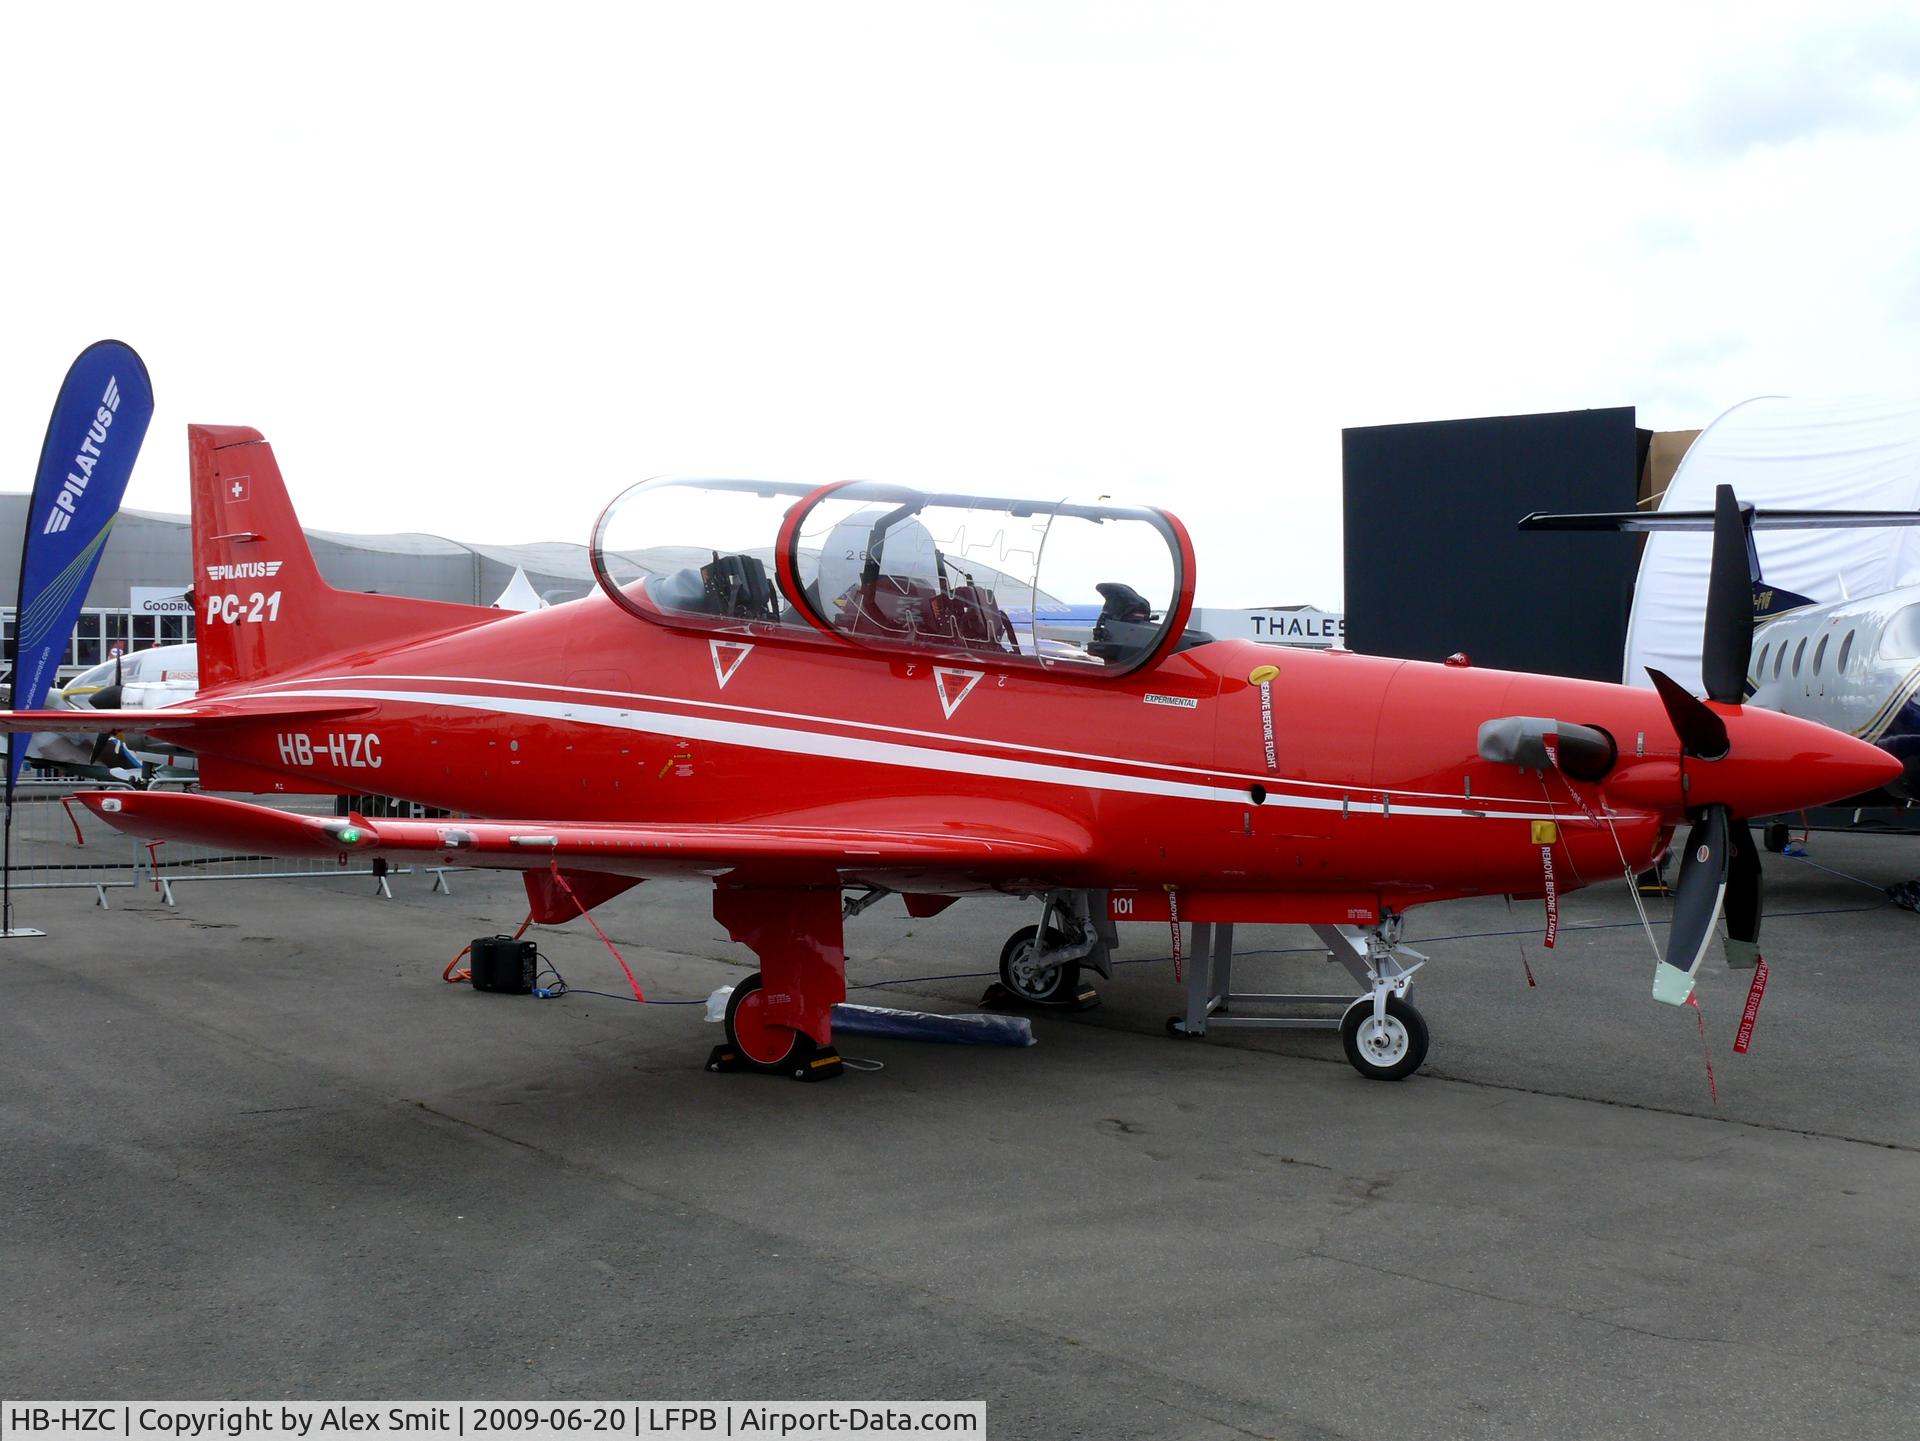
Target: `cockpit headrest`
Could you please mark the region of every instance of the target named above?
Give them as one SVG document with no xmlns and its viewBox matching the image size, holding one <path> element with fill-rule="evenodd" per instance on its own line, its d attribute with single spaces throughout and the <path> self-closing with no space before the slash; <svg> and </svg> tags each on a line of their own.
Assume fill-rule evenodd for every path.
<svg viewBox="0 0 1920 1441">
<path fill-rule="evenodd" d="M 1095 588 L 1103 598 L 1102 619 L 1133 621 L 1148 621 L 1151 617 L 1152 607 L 1149 601 L 1125 582 L 1097 582 Z"/>
</svg>

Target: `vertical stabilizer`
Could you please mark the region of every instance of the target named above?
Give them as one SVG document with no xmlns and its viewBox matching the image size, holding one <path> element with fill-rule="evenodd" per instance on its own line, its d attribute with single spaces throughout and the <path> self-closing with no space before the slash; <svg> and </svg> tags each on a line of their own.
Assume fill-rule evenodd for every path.
<svg viewBox="0 0 1920 1441">
<path fill-rule="evenodd" d="M 259 680 L 307 665 L 341 651 L 382 647 L 501 619 L 502 612 L 474 606 L 336 590 L 322 579 L 269 445 L 257 431 L 244 427 L 189 425 L 194 570 L 193 593 L 202 690 Z"/>
</svg>

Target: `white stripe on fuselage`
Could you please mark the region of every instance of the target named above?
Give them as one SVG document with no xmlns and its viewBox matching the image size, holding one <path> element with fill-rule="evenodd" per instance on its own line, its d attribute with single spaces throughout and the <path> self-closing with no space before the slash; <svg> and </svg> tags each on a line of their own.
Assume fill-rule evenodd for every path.
<svg viewBox="0 0 1920 1441">
<path fill-rule="evenodd" d="M 956 743 L 1181 774 L 1219 777 L 1251 784 L 1257 782 L 1270 791 L 1278 787 L 1293 787 L 1349 794 L 1356 790 L 1383 790 L 1373 786 L 1359 786 L 1275 776 L 1269 773 L 1237 773 L 1134 758 L 1070 750 L 943 731 L 939 732 L 838 717 L 708 701 L 682 696 L 627 692 L 486 677 L 435 675 L 361 675 L 310 677 L 287 682 L 261 682 L 261 693 L 296 693 L 310 686 L 378 682 L 420 682 L 506 687 L 568 695 L 598 696 L 657 704 L 696 706 L 709 710 L 921 738 L 949 745 Z M 1505 805 L 1533 806 L 1554 813 L 1557 805 L 1550 799 L 1490 795 L 1487 799 Z M 1461 798 L 1445 793 L 1385 788 L 1387 796 L 1452 801 Z M 316 695 L 332 695 L 331 691 L 310 691 Z"/>
<path fill-rule="evenodd" d="M 1125 793 L 1248 805 L 1246 790 L 1157 777 L 1137 776 L 740 721 L 590 704 L 499 695 L 351 687 L 302 688 L 277 692 L 331 699 L 369 700 L 507 713 L 787 753 Z M 1269 803 L 1291 809 L 1380 813 L 1390 810 L 1385 802 L 1328 797 L 1269 794 Z M 1537 820 L 1539 812 L 1392 804 L 1392 814 Z"/>
</svg>

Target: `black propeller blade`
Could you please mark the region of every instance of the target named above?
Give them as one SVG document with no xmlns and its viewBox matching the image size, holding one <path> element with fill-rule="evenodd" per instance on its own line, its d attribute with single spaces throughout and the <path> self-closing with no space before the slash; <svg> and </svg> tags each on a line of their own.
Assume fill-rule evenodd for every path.
<svg viewBox="0 0 1920 1441">
<path fill-rule="evenodd" d="M 1744 700 L 1752 647 L 1753 619 L 1752 585 L 1748 557 L 1749 536 L 1746 517 L 1752 510 L 1739 504 L 1730 485 L 1717 486 L 1711 565 L 1703 630 L 1702 677 L 1708 699 L 1736 705 Z"/>
<path fill-rule="evenodd" d="M 122 661 L 120 657 L 115 657 L 114 676 L 112 684 L 102 688 L 85 702 L 91 708 L 106 710 L 117 709 L 121 707 L 124 691 Z"/>
<path fill-rule="evenodd" d="M 1652 994 L 1656 1000 L 1676 1005 L 1684 1004 L 1692 992 L 1694 977 L 1719 918 L 1728 885 L 1732 817 L 1725 806 L 1708 806 L 1689 833 L 1675 888 L 1674 908 L 1666 957 L 1657 967 Z"/>
<path fill-rule="evenodd" d="M 1738 969 L 1753 969 L 1759 957 L 1758 941 L 1761 919 L 1763 880 L 1760 853 L 1750 826 L 1744 821 L 1737 821 L 1731 832 L 1731 853 L 1724 906 L 1727 932 L 1726 953 L 1729 966 Z"/>
<path fill-rule="evenodd" d="M 1687 753 L 1705 760 L 1718 760 L 1729 752 L 1729 740 L 1725 720 L 1664 673 L 1650 667 L 1646 670 Z"/>
</svg>

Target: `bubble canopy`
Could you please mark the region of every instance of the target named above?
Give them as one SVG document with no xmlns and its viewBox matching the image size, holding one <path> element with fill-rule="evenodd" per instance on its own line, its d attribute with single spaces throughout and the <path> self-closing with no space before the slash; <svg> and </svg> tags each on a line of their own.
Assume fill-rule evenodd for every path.
<svg viewBox="0 0 1920 1441">
<path fill-rule="evenodd" d="M 625 610 L 655 624 L 835 641 L 865 648 L 1113 676 L 1136 669 L 1172 649 L 1191 612 L 1193 569 L 1191 543 L 1176 518 L 1155 508 L 926 491 L 862 480 L 817 486 L 781 482 L 665 478 L 634 485 L 607 507 L 594 528 L 590 559 L 601 588 Z"/>
</svg>

